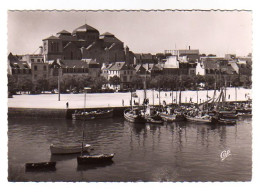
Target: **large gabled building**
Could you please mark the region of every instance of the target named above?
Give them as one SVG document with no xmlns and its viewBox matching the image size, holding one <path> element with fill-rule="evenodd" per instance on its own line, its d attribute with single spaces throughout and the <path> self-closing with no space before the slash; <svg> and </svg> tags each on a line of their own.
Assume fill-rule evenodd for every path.
<svg viewBox="0 0 260 192">
<path fill-rule="evenodd" d="M 52 35 L 50 37 L 43 39 L 43 48 L 42 52 L 44 56 L 44 61 L 54 60 L 56 59 L 71 60 L 92 59 L 97 61 L 101 66 L 104 62 L 107 64 L 117 62 L 127 62 L 134 63 L 134 55 L 127 47 L 125 48 L 123 42 L 117 38 L 112 33 L 106 32 L 100 35 L 99 31 L 91 26 L 86 24 L 77 28 L 71 33 L 65 30 L 63 30 L 57 33 L 56 36 Z M 127 61 L 126 51 L 130 52 L 129 53 L 129 61 Z"/>
</svg>

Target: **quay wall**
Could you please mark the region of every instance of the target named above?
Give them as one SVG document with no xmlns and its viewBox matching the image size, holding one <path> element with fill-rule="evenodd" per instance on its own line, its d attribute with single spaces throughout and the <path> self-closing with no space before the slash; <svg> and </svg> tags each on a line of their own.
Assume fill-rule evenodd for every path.
<svg viewBox="0 0 260 192">
<path fill-rule="evenodd" d="M 70 119 L 72 118 L 72 114 L 76 111 L 75 110 L 79 111 L 83 111 L 85 110 L 81 108 L 79 109 L 75 108 L 71 109 L 61 109 L 43 108 L 8 108 L 8 117 L 28 117 L 43 118 L 66 119 Z M 102 108 L 86 108 L 85 111 L 89 111 L 101 109 L 114 109 L 114 116 L 123 116 L 123 111 L 128 107 L 106 107 Z"/>
<path fill-rule="evenodd" d="M 8 117 L 27 117 L 46 118 L 65 119 L 72 119 L 72 115 L 76 110 L 79 111 L 83 111 L 85 110 L 86 112 L 101 109 L 113 109 L 114 111 L 114 116 L 123 116 L 123 113 L 126 108 L 129 108 L 129 106 L 123 106 L 121 107 L 108 107 L 84 108 L 71 108 L 67 109 L 43 108 L 27 108 L 9 107 L 8 110 Z M 243 103 L 243 101 L 239 101 L 238 103 Z M 189 105 L 188 102 L 187 105 Z M 157 106 L 159 105 L 154 105 Z"/>
</svg>

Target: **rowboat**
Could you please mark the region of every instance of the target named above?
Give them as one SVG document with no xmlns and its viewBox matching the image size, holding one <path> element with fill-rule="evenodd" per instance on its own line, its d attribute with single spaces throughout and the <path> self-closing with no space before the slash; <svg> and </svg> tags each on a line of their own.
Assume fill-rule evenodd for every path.
<svg viewBox="0 0 260 192">
<path fill-rule="evenodd" d="M 37 163 L 26 163 L 25 165 L 26 171 L 32 171 L 36 170 L 34 171 L 41 170 L 55 170 L 56 168 L 56 162 L 39 162 Z"/>
<path fill-rule="evenodd" d="M 78 164 L 97 164 L 102 163 L 111 162 L 113 157 L 114 157 L 114 156 L 113 152 L 112 154 L 104 154 L 90 155 L 86 155 L 78 156 L 77 159 Z"/>
<path fill-rule="evenodd" d="M 146 121 L 145 117 L 143 116 L 145 115 L 142 115 L 139 109 L 126 109 L 124 112 L 124 118 L 128 121 L 134 123 L 145 123 Z"/>
<path fill-rule="evenodd" d="M 108 109 L 110 110 L 99 110 L 87 112 L 76 112 L 73 114 L 72 115 L 72 119 L 75 120 L 84 120 L 101 119 L 109 118 L 113 117 L 113 109 Z"/>
<path fill-rule="evenodd" d="M 82 147 L 82 145 L 66 146 L 58 146 L 51 144 L 50 148 L 51 154 L 55 155 L 58 154 L 72 154 L 84 152 L 88 152 L 89 148 L 90 150 L 91 145 L 87 144 Z"/>
</svg>

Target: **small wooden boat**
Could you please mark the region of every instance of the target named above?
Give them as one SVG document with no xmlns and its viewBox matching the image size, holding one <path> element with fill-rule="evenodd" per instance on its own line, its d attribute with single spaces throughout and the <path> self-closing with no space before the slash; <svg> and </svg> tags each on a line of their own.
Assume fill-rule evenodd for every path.
<svg viewBox="0 0 260 192">
<path fill-rule="evenodd" d="M 102 163 L 111 162 L 113 157 L 114 157 L 114 154 L 98 154 L 96 155 L 86 155 L 78 156 L 77 159 L 78 164 L 97 164 Z"/>
<path fill-rule="evenodd" d="M 224 119 L 237 119 L 238 115 L 237 116 L 236 111 L 219 111 L 218 113 L 218 117 Z"/>
<path fill-rule="evenodd" d="M 151 117 L 145 117 L 146 121 L 146 123 L 157 124 L 163 124 L 163 120 L 161 119 L 159 119 Z"/>
<path fill-rule="evenodd" d="M 161 112 L 160 115 L 164 121 L 168 122 L 172 122 L 183 121 L 185 120 L 185 116 L 182 114 L 174 114 L 176 113 L 170 114 L 165 112 Z"/>
<path fill-rule="evenodd" d="M 55 170 L 56 168 L 56 162 L 39 162 L 37 163 L 26 163 L 25 165 L 26 171 L 32 171 L 36 170 L 34 171 L 41 170 Z"/>
<path fill-rule="evenodd" d="M 200 123 L 213 123 L 214 122 L 212 118 L 208 116 L 201 116 L 203 117 L 194 116 L 196 117 L 186 116 L 186 119 L 189 121 Z"/>
<path fill-rule="evenodd" d="M 124 118 L 128 121 L 134 123 L 145 123 L 146 121 L 145 117 L 143 116 L 145 115 L 142 115 L 140 110 L 137 108 L 135 109 L 126 109 L 124 112 Z"/>
<path fill-rule="evenodd" d="M 237 116 L 242 117 L 252 117 L 252 114 L 250 113 L 239 113 L 241 112 L 237 113 Z"/>
<path fill-rule="evenodd" d="M 72 154 L 84 152 L 88 152 L 88 150 L 90 150 L 91 145 L 87 144 L 83 146 L 83 147 L 82 149 L 82 145 L 66 146 L 58 146 L 51 144 L 50 148 L 51 154 L 55 155 L 60 154 Z"/>
<path fill-rule="evenodd" d="M 75 120 L 85 120 L 102 119 L 109 118 L 113 117 L 113 109 L 108 109 L 110 110 L 99 110 L 87 112 L 76 112 L 73 114 L 72 115 L 72 119 Z"/>
</svg>

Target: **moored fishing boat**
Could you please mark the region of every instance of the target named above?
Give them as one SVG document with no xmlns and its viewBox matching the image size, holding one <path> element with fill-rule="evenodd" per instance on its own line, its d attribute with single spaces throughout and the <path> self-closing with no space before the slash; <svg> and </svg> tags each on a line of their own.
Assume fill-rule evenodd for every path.
<svg viewBox="0 0 260 192">
<path fill-rule="evenodd" d="M 77 157 L 77 160 L 78 164 L 97 164 L 102 163 L 111 162 L 113 157 L 114 157 L 114 156 L 113 152 L 112 154 L 105 154 L 89 155 L 82 155 Z"/>
<path fill-rule="evenodd" d="M 205 116 L 197 116 L 193 117 L 189 116 L 186 116 L 186 119 L 189 121 L 200 123 L 215 123 L 215 120 L 211 117 L 207 115 Z"/>
<path fill-rule="evenodd" d="M 113 109 L 109 109 L 107 110 L 99 110 L 87 112 L 76 112 L 73 114 L 72 115 L 72 119 L 75 120 L 85 120 L 100 119 L 109 118 L 113 117 Z"/>
<path fill-rule="evenodd" d="M 136 108 L 132 108 L 134 109 L 126 109 L 124 112 L 124 118 L 128 121 L 134 123 L 145 123 L 146 121 L 146 120 L 143 114 L 142 115 L 140 109 Z"/>
<path fill-rule="evenodd" d="M 61 146 L 51 144 L 50 149 L 52 155 L 65 154 L 74 154 L 84 152 L 88 152 L 90 149 L 91 145 L 87 144 L 82 147 L 82 145 L 78 144 L 80 145 L 68 146 L 63 146 L 59 145 Z"/>
</svg>

